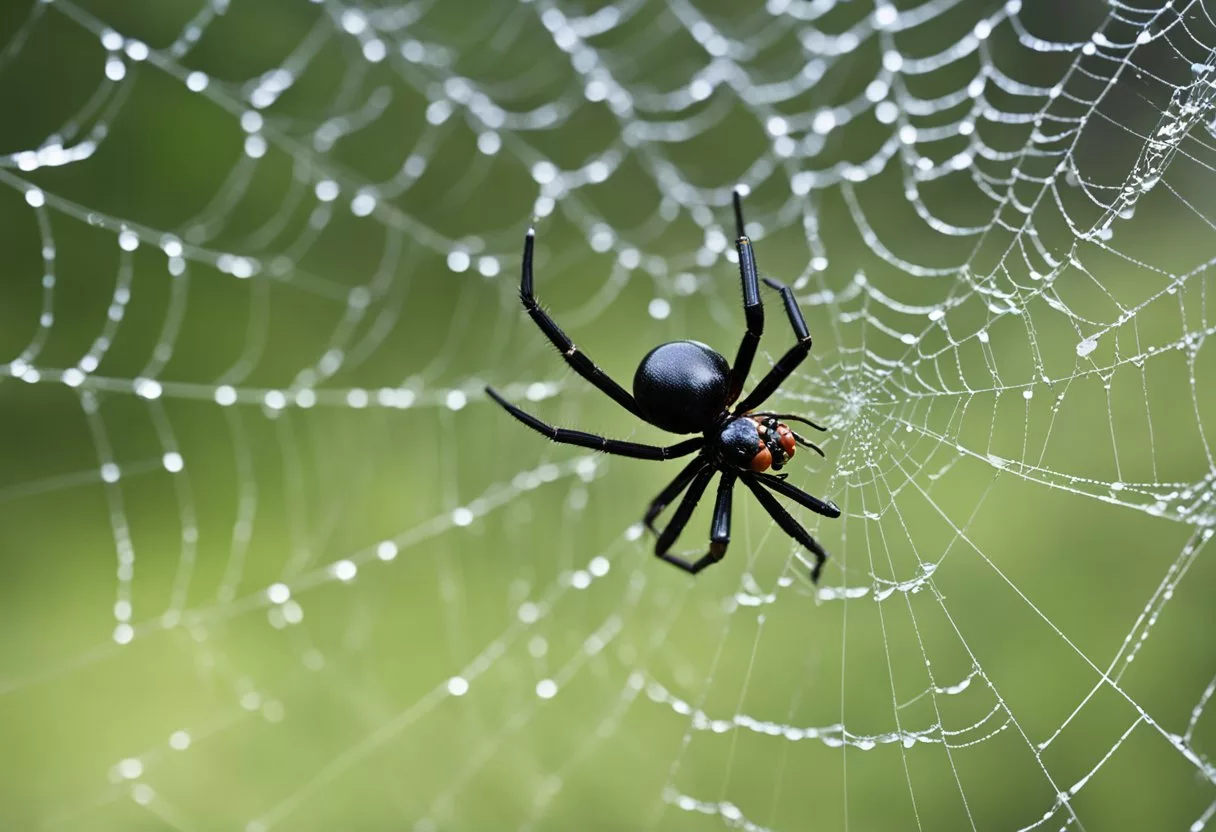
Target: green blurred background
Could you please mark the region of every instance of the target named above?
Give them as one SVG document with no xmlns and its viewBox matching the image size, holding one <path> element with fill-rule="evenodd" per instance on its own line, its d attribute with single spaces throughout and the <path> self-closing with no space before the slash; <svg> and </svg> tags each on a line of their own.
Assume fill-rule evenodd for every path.
<svg viewBox="0 0 1216 832">
<path fill-rule="evenodd" d="M 0 6 L 0 609 L 0 828 L 97 830 L 436 829 L 1201 829 L 1216 809 L 1213 613 L 1212 313 L 1208 290 L 1216 222 L 1211 52 L 1216 33 L 1200 2 L 1172 12 L 1086 2 L 826 3 L 439 1 L 344 3 L 277 0 L 10 0 Z M 639 441 L 665 441 L 571 375 L 517 306 L 516 279 L 523 229 L 538 216 L 537 292 L 579 344 L 623 383 L 651 345 L 691 337 L 732 355 L 742 328 L 728 204 L 741 181 L 762 271 L 794 284 L 816 339 L 813 355 L 773 402 L 828 422 L 827 459 L 796 457 L 790 481 L 843 506 L 840 522 L 797 513 L 833 555 L 816 589 L 799 551 L 740 490 L 729 558 L 694 580 L 655 561 L 634 523 L 675 469 L 549 445 L 484 400 L 486 382 L 553 422 Z M 778 299 L 772 295 L 755 380 L 791 340 Z M 701 505 L 680 545 L 691 552 L 705 541 L 709 505 Z"/>
</svg>

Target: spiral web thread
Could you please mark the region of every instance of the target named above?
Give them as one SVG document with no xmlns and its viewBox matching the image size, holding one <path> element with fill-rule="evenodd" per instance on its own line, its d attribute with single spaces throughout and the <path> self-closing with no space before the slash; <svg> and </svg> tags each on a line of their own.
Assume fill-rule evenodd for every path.
<svg viewBox="0 0 1216 832">
<path fill-rule="evenodd" d="M 3 697 L 47 687 L 70 691 L 85 674 L 170 634 L 226 701 L 148 747 L 135 746 L 44 820 L 81 825 L 114 801 L 130 800 L 174 828 L 195 829 L 198 809 L 156 776 L 226 734 L 250 733 L 256 720 L 292 727 L 292 697 L 314 685 L 351 686 L 311 638 L 310 598 L 337 585 L 357 599 L 386 571 L 446 540 L 461 550 L 464 567 L 435 566 L 443 598 L 466 598 L 478 524 L 564 492 L 563 541 L 615 462 L 537 446 L 537 465 L 446 491 L 449 508 L 333 555 L 306 491 L 337 492 L 309 462 L 336 431 L 360 448 L 355 412 L 381 410 L 438 430 L 486 404 L 482 383 L 581 426 L 604 408 L 529 338 L 529 371 L 490 367 L 520 322 L 513 279 L 523 224 L 569 224 L 600 265 L 580 307 L 557 314 L 571 332 L 599 321 L 632 280 L 651 286 L 650 319 L 687 325 L 698 302 L 730 333 L 740 326 L 728 206 L 734 185 L 744 187 L 762 268 L 782 245 L 803 267 L 789 279 L 816 330 L 815 354 L 780 395 L 829 422 L 828 461 L 793 481 L 840 501 L 846 521 L 811 526 L 835 554 L 818 590 L 806 585 L 804 557 L 754 518 L 731 552 L 743 575 L 710 631 L 708 671 L 663 641 L 702 603 L 700 584 L 662 595 L 637 526 L 612 543 L 564 552 L 555 571 L 505 588 L 511 613 L 487 640 L 440 615 L 456 664 L 423 694 L 349 730 L 323 763 L 259 794 L 246 816 L 222 816 L 251 830 L 295 827 L 310 804 L 370 759 L 491 682 L 511 692 L 509 714 L 482 729 L 440 788 L 406 811 L 422 829 L 448 825 L 474 779 L 579 682 L 607 692 L 607 703 L 582 719 L 573 749 L 540 765 L 521 799 L 520 829 L 545 825 L 567 784 L 639 708 L 679 723 L 678 742 L 658 750 L 668 776 L 637 798 L 657 829 L 683 822 L 766 830 L 790 789 L 755 807 L 735 801 L 730 783 L 754 737 L 783 758 L 849 748 L 895 759 L 907 828 L 943 828 L 918 771 L 918 748 L 939 746 L 956 823 L 989 829 L 965 770 L 972 748 L 1000 742 L 1016 774 L 1042 789 L 1042 801 L 1001 819 L 1002 828 L 1085 828 L 1086 788 L 1148 746 L 1201 796 L 1189 813 L 1195 831 L 1216 815 L 1216 767 L 1202 742 L 1216 680 L 1183 692 L 1187 707 L 1141 700 L 1153 679 L 1127 679 L 1141 654 L 1174 650 L 1158 624 L 1199 591 L 1214 520 L 1216 466 L 1206 434 L 1211 393 L 1203 384 L 1216 186 L 1216 20 L 1200 1 L 1141 7 L 1115 2 L 1078 12 L 1073 38 L 1051 31 L 1051 9 L 945 0 L 895 6 L 840 0 L 776 0 L 732 10 L 680 1 L 632 0 L 580 12 L 553 2 L 499 4 L 457 33 L 432 24 L 441 6 L 424 0 L 391 6 L 314 2 L 293 49 L 237 79 L 210 78 L 194 54 L 229 37 L 244 3 L 209 0 L 175 23 L 173 38 L 127 30 L 72 0 L 34 2 L 0 49 L 0 77 L 13 85 L 21 59 L 72 37 L 93 92 L 56 127 L 22 146 L 0 147 L 0 184 L 37 233 L 23 242 L 42 257 L 41 275 L 9 274 L 5 283 L 42 280 L 37 307 L 17 307 L 29 341 L 0 365 L 0 392 L 10 401 L 66 387 L 88 426 L 95 464 L 4 484 L 0 499 L 104 500 L 112 538 L 87 542 L 114 557 L 110 629 L 85 634 L 87 646 L 0 675 Z M 979 529 L 1002 488 L 1040 506 L 1080 506 L 1145 523 L 1157 543 L 1127 572 L 1139 613 L 1094 645 L 1076 636 L 1082 617 L 1041 606 L 1017 570 L 1018 545 Z M 123 122 L 143 84 L 161 98 L 229 123 L 230 172 L 188 220 L 166 227 L 73 200 L 71 175 L 143 128 Z M 855 642 L 838 633 L 840 693 L 838 720 L 799 721 L 805 679 L 786 680 L 789 714 L 749 710 L 749 686 L 765 685 L 763 646 L 802 612 L 835 617 L 842 606 L 873 627 L 879 667 L 845 665 Z M 964 591 L 1001 593 L 1016 626 L 1085 681 L 1052 724 L 1025 724 L 1006 694 L 1001 655 L 975 649 L 955 606 Z M 492 305 L 482 371 L 450 370 L 474 326 L 453 310 L 448 340 L 371 384 L 346 381 L 383 356 L 424 273 Z M 117 254 L 92 277 L 114 283 L 87 349 L 70 363 L 49 360 L 69 293 L 58 278 L 66 238 L 86 227 L 111 238 Z M 202 588 L 196 575 L 209 533 L 179 423 L 187 412 L 223 439 L 234 458 L 219 580 Z M 402 209 L 439 157 L 462 138 L 470 153 L 448 193 L 448 210 L 479 200 L 491 171 L 510 170 L 518 190 L 486 232 L 442 231 L 424 205 Z M 216 334 L 235 357 L 219 375 L 173 371 L 198 281 L 228 281 L 250 309 L 248 327 Z M 131 534 L 147 507 L 128 485 L 146 476 L 170 482 L 180 534 L 168 596 L 139 603 L 141 553 Z M 152 276 L 161 325 L 137 372 L 107 372 L 108 356 Z M 297 294 L 331 315 L 273 374 L 258 369 L 278 349 L 270 313 Z M 239 623 L 294 634 L 282 649 L 300 673 L 260 671 L 213 635 Z M 365 171 L 338 153 L 346 142 L 395 131 L 394 106 L 416 127 L 391 176 Z M 355 223 L 377 230 L 376 268 L 352 277 L 309 265 L 314 247 L 366 245 L 327 236 Z M 285 558 L 273 583 L 254 581 L 264 492 L 286 493 Z M 574 623 L 578 645 L 558 662 L 546 625 L 580 593 L 596 595 L 608 614 Z M 318 64 L 340 69 L 319 114 L 284 113 L 279 102 Z M 1099 704 L 1119 714 L 1074 766 L 1050 755 Z M 158 452 L 124 456 L 110 438 L 134 403 Z M 600 119 L 595 148 L 569 162 L 560 143 L 589 111 Z M 624 223 L 600 214 L 594 195 L 616 187 L 644 209 Z M 886 711 L 851 718 L 847 681 L 862 675 Z M 701 746 L 721 755 L 722 787 L 683 776 Z M 232 227 L 238 206 L 256 198 L 273 206 L 258 227 Z M 267 469 L 250 432 L 270 428 L 282 455 Z M 1085 419 L 1082 447 L 1059 447 L 1058 424 Z M 743 637 L 747 671 L 722 666 L 728 640 Z M 274 159 L 291 169 L 278 192 L 256 177 Z M 772 300 L 763 358 L 787 332 Z M 718 701 L 727 677 L 743 676 L 736 706 Z M 506 73 L 501 62 L 524 49 L 536 65 Z M 693 144 L 714 163 L 685 164 L 680 148 Z M 763 544 L 787 554 L 774 568 L 756 555 Z M 1180 659 L 1215 671 L 1210 650 Z M 504 417 L 497 438 L 525 442 Z M 548 276 L 572 261 L 549 251 Z M 648 630 L 631 624 L 651 606 Z"/>
</svg>

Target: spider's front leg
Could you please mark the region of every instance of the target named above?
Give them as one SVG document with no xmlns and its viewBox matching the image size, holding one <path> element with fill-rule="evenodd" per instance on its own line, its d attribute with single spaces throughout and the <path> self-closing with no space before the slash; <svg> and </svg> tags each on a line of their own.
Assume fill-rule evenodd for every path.
<svg viewBox="0 0 1216 832">
<path fill-rule="evenodd" d="M 731 470 L 723 471 L 719 484 L 711 523 L 709 552 L 692 562 L 676 555 L 670 554 L 669 550 L 685 527 L 695 507 L 716 471 L 712 468 L 707 468 L 696 475 L 671 520 L 656 542 L 655 556 L 691 574 L 697 574 L 705 568 L 721 560 L 725 555 L 730 541 L 732 494 L 737 475 Z"/>
<path fill-rule="evenodd" d="M 767 486 L 797 500 L 803 505 L 827 517 L 839 517 L 840 509 L 833 503 L 822 501 L 775 477 L 761 481 L 756 474 L 744 474 L 744 482 L 767 512 L 783 531 L 811 553 L 816 558 L 810 574 L 812 582 L 817 584 L 824 564 L 829 556 L 823 548 L 798 521 L 793 518 L 765 488 Z"/>
<path fill-rule="evenodd" d="M 754 473 L 753 477 L 764 485 L 776 492 L 791 499 L 814 512 L 830 519 L 835 519 L 841 517 L 841 509 L 832 501 L 819 498 L 806 492 L 787 482 L 785 478 L 764 473 Z"/>
</svg>

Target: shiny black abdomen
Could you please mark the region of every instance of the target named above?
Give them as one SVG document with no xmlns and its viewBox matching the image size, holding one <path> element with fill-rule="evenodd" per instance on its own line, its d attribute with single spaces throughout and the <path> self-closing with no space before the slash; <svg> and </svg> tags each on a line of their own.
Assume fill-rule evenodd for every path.
<svg viewBox="0 0 1216 832">
<path fill-rule="evenodd" d="M 730 368 L 725 358 L 704 344 L 692 341 L 675 341 L 655 348 L 643 358 L 633 379 L 634 395 L 647 421 L 665 430 L 675 433 L 698 433 L 708 429 L 726 409 Z"/>
</svg>

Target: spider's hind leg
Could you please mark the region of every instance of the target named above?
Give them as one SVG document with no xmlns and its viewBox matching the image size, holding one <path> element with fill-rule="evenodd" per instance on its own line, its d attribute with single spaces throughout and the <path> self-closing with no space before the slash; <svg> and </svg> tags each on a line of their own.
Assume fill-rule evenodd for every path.
<svg viewBox="0 0 1216 832">
<path fill-rule="evenodd" d="M 801 311 L 791 289 L 784 284 L 769 278 L 763 278 L 765 284 L 780 292 L 791 325 L 797 338 L 797 343 L 786 352 L 752 391 L 736 407 L 734 412 L 738 414 L 748 413 L 763 404 L 797 368 L 811 351 L 812 339 Z"/>
<path fill-rule="evenodd" d="M 781 296 L 790 324 L 794 331 L 797 339 L 801 342 L 809 342 L 811 337 L 801 310 L 793 293 L 789 286 L 772 278 L 765 277 L 761 280 L 768 286 L 778 292 Z"/>
<path fill-rule="evenodd" d="M 612 455 L 659 461 L 685 456 L 699 450 L 704 443 L 703 437 L 696 437 L 668 446 L 656 446 L 606 438 L 595 434 L 552 426 L 510 403 L 491 387 L 485 387 L 487 395 L 521 423 L 557 443 L 577 446 Z"/>
<path fill-rule="evenodd" d="M 577 373 L 638 418 L 645 419 L 636 401 L 631 394 L 622 387 L 578 348 L 556 322 L 540 305 L 535 297 L 533 287 L 534 229 L 529 228 L 526 236 L 522 263 L 519 296 L 524 309 L 561 355 L 564 361 Z"/>
<path fill-rule="evenodd" d="M 737 236 L 737 247 L 746 329 L 742 337 L 730 372 L 727 404 L 733 403 L 739 396 L 746 381 L 764 329 L 764 311 L 758 284 L 759 277 L 753 248 L 750 239 L 746 236 L 740 190 L 734 190 L 733 199 Z"/>
</svg>

